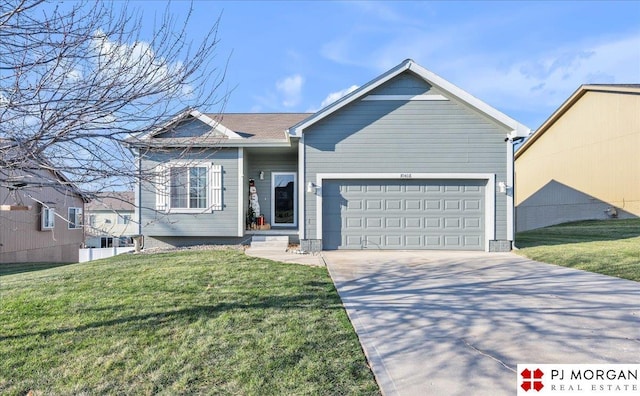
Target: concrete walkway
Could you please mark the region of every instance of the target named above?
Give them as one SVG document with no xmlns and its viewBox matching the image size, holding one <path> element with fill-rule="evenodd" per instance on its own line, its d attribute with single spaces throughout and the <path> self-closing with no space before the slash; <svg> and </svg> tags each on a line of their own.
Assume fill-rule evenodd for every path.
<svg viewBox="0 0 640 396">
<path fill-rule="evenodd" d="M 321 254 L 299 254 L 291 252 L 288 252 L 282 249 L 247 248 L 244 253 L 249 256 L 267 259 L 280 262 L 314 266 L 325 266 L 323 258 Z"/>
<path fill-rule="evenodd" d="M 402 252 L 376 251 L 323 252 L 329 270 L 361 342 L 384 395 L 512 395 L 516 393 L 517 380 L 516 367 L 517 363 L 640 363 L 640 283 L 534 262 L 509 253 Z"/>
</svg>

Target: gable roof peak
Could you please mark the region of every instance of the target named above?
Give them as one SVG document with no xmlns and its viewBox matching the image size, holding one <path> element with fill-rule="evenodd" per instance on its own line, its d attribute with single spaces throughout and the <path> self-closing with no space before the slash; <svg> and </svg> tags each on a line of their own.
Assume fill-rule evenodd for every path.
<svg viewBox="0 0 640 396">
<path fill-rule="evenodd" d="M 513 119 L 451 83 L 434 73 L 426 69 L 408 57 L 402 62 L 376 78 L 368 82 L 349 94 L 337 100 L 319 111 L 310 117 L 289 128 L 289 135 L 296 137 L 300 137 L 305 129 L 320 120 L 351 103 L 366 96 L 371 91 L 394 78 L 404 72 L 410 70 L 429 84 L 434 85 L 491 118 L 501 124 L 513 130 L 507 136 L 511 138 L 528 136 L 531 132 L 529 128 Z"/>
</svg>

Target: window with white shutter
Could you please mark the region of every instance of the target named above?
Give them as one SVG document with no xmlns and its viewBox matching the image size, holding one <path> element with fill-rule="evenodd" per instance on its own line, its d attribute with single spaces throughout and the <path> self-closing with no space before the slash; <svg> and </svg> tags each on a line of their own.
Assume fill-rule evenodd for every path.
<svg viewBox="0 0 640 396">
<path fill-rule="evenodd" d="M 199 213 L 222 210 L 222 166 L 206 162 L 182 161 L 172 161 L 161 166 L 156 178 L 156 207 L 158 211 L 177 213 Z"/>
<path fill-rule="evenodd" d="M 210 169 L 210 176 L 211 206 L 212 210 L 222 210 L 222 166 L 218 165 L 212 165 Z"/>
</svg>

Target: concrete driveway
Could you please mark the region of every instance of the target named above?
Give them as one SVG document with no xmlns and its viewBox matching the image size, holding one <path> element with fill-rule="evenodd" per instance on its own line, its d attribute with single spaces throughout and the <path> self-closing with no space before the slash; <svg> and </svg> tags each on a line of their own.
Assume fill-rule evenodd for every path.
<svg viewBox="0 0 640 396">
<path fill-rule="evenodd" d="M 516 364 L 521 363 L 640 363 L 640 283 L 585 272 L 536 262 L 508 253 L 352 251 L 323 252 L 328 268 L 361 342 L 384 395 L 514 395 L 517 389 Z"/>
</svg>

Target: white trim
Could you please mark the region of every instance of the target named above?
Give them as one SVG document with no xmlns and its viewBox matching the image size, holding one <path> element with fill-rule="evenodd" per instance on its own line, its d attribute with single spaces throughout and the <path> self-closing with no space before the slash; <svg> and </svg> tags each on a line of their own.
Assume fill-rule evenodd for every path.
<svg viewBox="0 0 640 396">
<path fill-rule="evenodd" d="M 448 101 L 449 99 L 442 95 L 430 94 L 423 95 L 369 95 L 361 99 L 364 101 Z"/>
<path fill-rule="evenodd" d="M 215 120 L 207 115 L 200 112 L 194 109 L 189 112 L 189 114 L 197 119 L 213 128 L 215 131 L 220 133 L 224 135 L 230 139 L 242 139 L 242 137 L 236 133 L 226 127 L 221 123 Z"/>
<path fill-rule="evenodd" d="M 302 136 L 298 143 L 298 186 L 300 186 L 298 189 L 298 212 L 299 238 L 301 240 L 306 239 L 306 232 L 305 209 L 306 201 L 305 194 L 306 188 L 305 190 L 306 183 L 304 170 L 305 158 L 305 153 L 304 136 Z"/>
<path fill-rule="evenodd" d="M 211 160 L 172 160 L 158 165 L 160 170 L 158 173 L 163 179 L 161 190 L 156 191 L 157 197 L 156 206 L 156 210 L 167 213 L 182 214 L 191 214 L 210 213 L 223 210 L 223 192 L 222 188 L 224 183 L 222 166 L 212 163 Z M 203 167 L 207 168 L 206 208 L 175 208 L 171 207 L 171 184 L 170 169 L 175 167 L 183 167 L 187 168 L 198 167 Z M 164 206 L 159 205 L 158 198 L 161 194 L 162 196 Z M 219 202 L 214 202 L 215 198 L 219 198 Z M 217 187 L 216 182 L 220 183 Z M 215 187 L 216 191 L 212 191 Z"/>
<path fill-rule="evenodd" d="M 237 236 L 241 238 L 244 234 L 244 198 L 245 194 L 244 189 L 245 184 L 244 179 L 244 149 L 240 147 L 238 149 L 238 201 L 238 231 Z"/>
<path fill-rule="evenodd" d="M 41 207 L 41 231 L 53 230 L 55 227 L 55 219 L 56 215 L 55 210 L 56 209 L 43 205 Z"/>
<path fill-rule="evenodd" d="M 188 109 L 178 114 L 162 126 L 159 127 L 152 131 L 141 136 L 139 139 L 142 140 L 150 138 L 163 132 L 166 128 L 175 123 L 180 121 L 186 117 L 191 116 L 211 127 L 215 131 L 225 136 L 230 139 L 243 139 L 242 137 L 207 115 L 200 112 L 200 111 L 193 109 Z"/>
<path fill-rule="evenodd" d="M 514 219 L 514 196 L 515 192 L 514 181 L 514 158 L 513 141 L 510 137 L 507 141 L 507 180 L 505 181 L 507 185 L 506 198 L 507 214 L 506 212 L 507 230 L 507 240 L 515 242 L 514 233 L 515 224 Z"/>
<path fill-rule="evenodd" d="M 527 137 L 530 133 L 530 129 L 490 106 L 458 87 L 432 72 L 415 63 L 413 60 L 407 59 L 397 66 L 354 91 L 333 103 L 289 129 L 290 135 L 300 137 L 305 129 L 311 125 L 328 116 L 334 112 L 363 97 L 368 93 L 405 71 L 410 70 L 429 83 L 452 95 L 502 124 L 516 131 L 518 137 Z"/>
<path fill-rule="evenodd" d="M 496 206 L 495 185 L 495 174 L 483 173 L 318 173 L 316 176 L 316 185 L 318 186 L 316 194 L 316 239 L 322 239 L 322 185 L 324 180 L 347 180 L 360 179 L 367 180 L 376 179 L 399 180 L 486 180 L 487 184 L 485 188 L 485 251 L 489 252 L 489 241 L 495 239 L 495 210 Z"/>
<path fill-rule="evenodd" d="M 296 214 L 298 213 L 298 194 L 297 189 L 299 189 L 298 183 L 297 172 L 271 172 L 271 184 L 270 188 L 271 202 L 271 227 L 297 227 L 298 221 Z M 283 175 L 293 175 L 294 185 L 294 192 L 293 197 L 294 201 L 293 216 L 293 223 L 275 223 L 275 177 Z"/>
<path fill-rule="evenodd" d="M 67 214 L 67 230 L 82 229 L 83 227 L 83 209 L 79 207 L 68 207 Z M 72 209 L 74 212 L 74 218 L 72 222 L 71 218 L 71 213 Z"/>
</svg>

